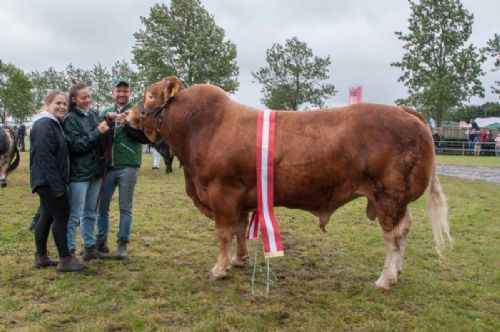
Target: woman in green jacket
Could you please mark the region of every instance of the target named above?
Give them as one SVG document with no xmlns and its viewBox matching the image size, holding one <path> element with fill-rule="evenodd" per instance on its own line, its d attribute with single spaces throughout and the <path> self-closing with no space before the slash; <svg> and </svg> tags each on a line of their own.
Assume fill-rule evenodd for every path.
<svg viewBox="0 0 500 332">
<path fill-rule="evenodd" d="M 96 250 L 94 232 L 96 217 L 96 211 L 101 183 L 99 172 L 100 165 L 98 156 L 100 139 L 109 129 L 106 121 L 100 122 L 98 114 L 89 108 L 91 100 L 89 87 L 82 83 L 76 83 L 69 89 L 69 111 L 64 120 L 64 130 L 69 149 L 70 169 L 69 195 L 70 199 L 70 214 L 68 226 L 68 246 L 70 253 L 74 254 L 76 247 L 76 228 L 80 222 L 80 225 L 84 248 L 83 259 L 87 260 L 98 258 L 104 258 L 104 255 Z"/>
</svg>

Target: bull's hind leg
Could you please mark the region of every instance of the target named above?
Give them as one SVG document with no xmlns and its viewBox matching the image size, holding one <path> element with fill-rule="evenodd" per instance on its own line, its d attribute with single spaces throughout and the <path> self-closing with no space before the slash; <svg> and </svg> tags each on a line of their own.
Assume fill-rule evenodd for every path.
<svg viewBox="0 0 500 332">
<path fill-rule="evenodd" d="M 403 218 L 398 226 L 399 227 L 401 227 L 401 231 L 402 235 L 400 239 L 399 240 L 399 246 L 401 251 L 401 255 L 399 260 L 397 263 L 397 269 L 398 273 L 402 272 L 404 260 L 404 255 L 407 242 L 407 236 L 410 228 L 412 216 L 410 210 L 407 208 L 405 216 Z"/>
<path fill-rule="evenodd" d="M 234 233 L 236 237 L 237 244 L 236 249 L 236 256 L 233 256 L 231 260 L 231 265 L 234 267 L 243 267 L 248 259 L 248 252 L 246 240 L 246 231 L 248 224 L 248 213 L 242 213 L 237 223 L 234 228 Z"/>
<path fill-rule="evenodd" d="M 382 272 L 375 284 L 377 288 L 386 290 L 390 289 L 390 285 L 395 284 L 397 281 L 398 272 L 401 272 L 403 264 L 404 252 L 406 244 L 406 240 L 411 220 L 410 210 L 406 209 L 405 215 L 393 229 L 389 231 L 384 230 L 383 238 L 384 238 L 386 249 L 386 255 Z"/>
<path fill-rule="evenodd" d="M 236 237 L 237 244 L 236 245 L 236 256 L 233 256 L 231 260 L 231 265 L 235 267 L 243 267 L 248 259 L 248 252 L 246 240 L 246 231 L 248 224 L 248 213 L 243 213 L 234 228 L 234 233 Z"/>
</svg>

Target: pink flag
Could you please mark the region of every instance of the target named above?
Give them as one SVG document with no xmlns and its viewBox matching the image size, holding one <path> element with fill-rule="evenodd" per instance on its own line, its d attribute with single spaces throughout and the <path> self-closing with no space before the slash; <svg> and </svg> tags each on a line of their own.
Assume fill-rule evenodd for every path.
<svg viewBox="0 0 500 332">
<path fill-rule="evenodd" d="M 361 103 L 362 99 L 362 86 L 356 86 L 354 87 L 349 87 L 349 105 L 360 103 Z"/>
</svg>

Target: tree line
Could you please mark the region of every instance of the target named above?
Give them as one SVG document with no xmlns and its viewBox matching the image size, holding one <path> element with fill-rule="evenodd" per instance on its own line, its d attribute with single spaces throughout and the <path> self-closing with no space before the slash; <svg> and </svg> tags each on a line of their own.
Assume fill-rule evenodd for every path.
<svg viewBox="0 0 500 332">
<path fill-rule="evenodd" d="M 82 69 L 70 64 L 62 72 L 51 68 L 26 74 L 14 65 L 0 62 L 0 120 L 5 123 L 7 112 L 18 120 L 24 120 L 42 105 L 44 96 L 50 88 L 67 91 L 72 82 L 83 82 L 91 87 L 93 94 L 93 107 L 99 109 L 112 102 L 110 91 L 112 77 L 127 76 L 133 84 L 136 100 L 144 88 L 166 76 L 177 75 L 187 87 L 197 83 L 212 83 L 232 94 L 239 88 L 236 45 L 225 37 L 225 31 L 217 25 L 213 16 L 204 8 L 199 0 L 171 0 L 170 5 L 157 4 L 152 7 L 148 17 L 141 17 L 142 29 L 134 34 L 135 43 L 132 49 L 132 65 L 124 60 L 118 61 L 109 69 L 99 63 L 90 69 Z M 472 33 L 473 15 L 466 10 L 459 0 L 409 0 L 411 12 L 409 19 L 408 32 L 395 31 L 397 38 L 403 42 L 404 55 L 401 60 L 390 65 L 401 69 L 402 74 L 399 79 L 407 88 L 407 98 L 396 99 L 395 103 L 408 105 L 423 111 L 426 117 L 433 117 L 439 126 L 442 120 L 473 114 L 490 116 L 498 112 L 498 103 L 485 104 L 474 111 L 474 106 L 464 106 L 474 96 L 484 97 L 484 88 L 480 80 L 485 74 L 482 67 L 488 59 L 493 59 L 494 65 L 486 70 L 497 71 L 500 67 L 500 35 L 496 32 L 483 47 L 477 47 L 468 41 Z M 323 107 L 326 100 L 337 92 L 331 82 L 328 68 L 332 63 L 329 56 L 316 57 L 306 43 L 293 36 L 283 44 L 275 43 L 266 51 L 266 65 L 252 73 L 255 82 L 262 86 L 262 103 L 269 108 L 296 110 L 307 107 Z M 496 81 L 491 91 L 500 97 L 500 81 Z"/>
</svg>

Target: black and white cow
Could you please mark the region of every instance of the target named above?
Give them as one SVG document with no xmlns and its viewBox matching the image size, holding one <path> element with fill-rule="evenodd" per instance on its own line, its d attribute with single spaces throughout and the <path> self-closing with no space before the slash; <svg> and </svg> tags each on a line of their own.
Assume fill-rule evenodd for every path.
<svg viewBox="0 0 500 332">
<path fill-rule="evenodd" d="M 0 125 L 0 187 L 7 187 L 7 175 L 18 167 L 20 158 L 16 138 L 13 130 L 8 127 Z"/>
</svg>

